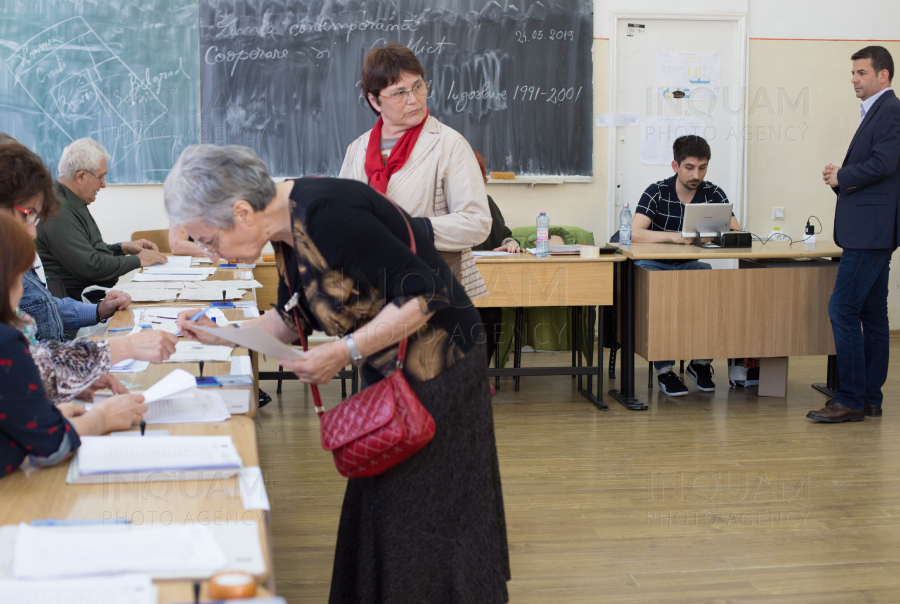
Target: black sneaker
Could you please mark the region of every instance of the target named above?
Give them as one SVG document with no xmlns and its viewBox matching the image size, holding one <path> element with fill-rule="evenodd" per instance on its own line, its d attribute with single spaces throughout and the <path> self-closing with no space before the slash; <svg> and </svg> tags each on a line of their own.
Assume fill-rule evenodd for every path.
<svg viewBox="0 0 900 604">
<path fill-rule="evenodd" d="M 668 372 L 658 375 L 658 385 L 660 390 L 665 394 L 673 397 L 686 395 L 689 391 L 681 379 L 673 371 L 669 370 Z"/>
<path fill-rule="evenodd" d="M 258 389 L 259 399 L 258 404 L 258 408 L 262 408 L 268 404 L 272 401 L 272 397 L 265 392 L 261 389 Z"/>
<path fill-rule="evenodd" d="M 698 364 L 692 361 L 688 366 L 686 372 L 687 376 L 696 382 L 698 390 L 709 392 L 715 390 L 715 385 L 712 380 L 712 376 L 714 372 L 711 364 Z"/>
</svg>

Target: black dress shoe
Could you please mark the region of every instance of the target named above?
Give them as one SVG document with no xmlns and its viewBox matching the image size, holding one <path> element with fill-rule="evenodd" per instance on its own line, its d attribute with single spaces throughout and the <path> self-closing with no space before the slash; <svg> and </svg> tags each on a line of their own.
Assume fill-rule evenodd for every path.
<svg viewBox="0 0 900 604">
<path fill-rule="evenodd" d="M 876 406 L 872 406 L 868 404 L 864 404 L 864 411 L 865 415 L 872 417 L 882 417 L 882 406 L 880 405 Z"/>
<path fill-rule="evenodd" d="M 272 401 L 272 397 L 265 392 L 261 389 L 259 389 L 258 392 L 259 393 L 258 408 L 262 408 Z"/>
<path fill-rule="evenodd" d="M 824 408 L 817 411 L 810 411 L 806 417 L 819 422 L 828 423 L 838 423 L 848 421 L 862 421 L 865 417 L 863 410 L 856 410 L 845 406 L 833 400 L 828 400 Z"/>
</svg>

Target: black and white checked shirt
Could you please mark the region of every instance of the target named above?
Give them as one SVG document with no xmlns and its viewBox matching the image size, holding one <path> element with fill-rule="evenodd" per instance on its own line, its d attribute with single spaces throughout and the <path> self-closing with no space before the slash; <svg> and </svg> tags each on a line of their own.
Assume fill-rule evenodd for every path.
<svg viewBox="0 0 900 604">
<path fill-rule="evenodd" d="M 651 219 L 650 231 L 681 232 L 684 218 L 684 206 L 677 196 L 676 187 L 676 174 L 670 178 L 654 183 L 645 190 L 635 210 L 635 214 L 644 214 Z M 703 181 L 698 188 L 691 203 L 729 203 L 727 196 L 719 187 L 707 181 Z"/>
</svg>

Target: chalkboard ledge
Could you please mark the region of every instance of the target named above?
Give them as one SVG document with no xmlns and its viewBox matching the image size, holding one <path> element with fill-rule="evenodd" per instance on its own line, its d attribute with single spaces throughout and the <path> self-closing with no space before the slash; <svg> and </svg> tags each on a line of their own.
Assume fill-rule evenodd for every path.
<svg viewBox="0 0 900 604">
<path fill-rule="evenodd" d="M 512 185 L 526 185 L 530 186 L 541 185 L 559 185 L 567 183 L 589 183 L 593 182 L 593 177 L 589 176 L 532 176 L 525 175 L 517 176 L 514 180 L 496 179 L 489 179 L 487 184 Z"/>
</svg>

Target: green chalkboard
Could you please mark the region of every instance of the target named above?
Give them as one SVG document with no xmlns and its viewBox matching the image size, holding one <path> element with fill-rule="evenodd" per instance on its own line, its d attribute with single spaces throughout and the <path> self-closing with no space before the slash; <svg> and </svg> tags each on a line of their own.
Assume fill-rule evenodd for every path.
<svg viewBox="0 0 900 604">
<path fill-rule="evenodd" d="M 108 183 L 161 183 L 184 147 L 200 141 L 200 104 L 198 0 L 101 0 L 90 2 L 71 0 L 2 0 L 0 6 L 0 128 L 40 154 L 55 175 L 60 152 L 70 141 L 89 136 L 103 144 L 111 155 Z"/>
</svg>

